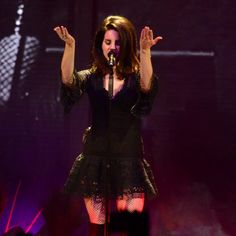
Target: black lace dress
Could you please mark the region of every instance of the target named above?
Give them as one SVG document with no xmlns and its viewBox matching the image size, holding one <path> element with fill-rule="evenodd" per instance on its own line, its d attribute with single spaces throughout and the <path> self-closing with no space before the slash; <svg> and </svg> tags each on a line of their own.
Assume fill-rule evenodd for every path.
<svg viewBox="0 0 236 236">
<path fill-rule="evenodd" d="M 66 111 L 69 111 L 74 103 L 78 101 L 83 93 L 87 92 L 90 103 L 92 114 L 92 118 L 91 127 L 86 130 L 84 137 L 84 147 L 82 152 L 76 159 L 71 169 L 69 176 L 65 185 L 65 192 L 72 193 L 76 193 L 84 197 L 105 197 L 108 193 L 109 198 L 117 198 L 121 197 L 125 194 L 132 195 L 132 197 L 139 197 L 141 193 L 145 193 L 149 197 L 154 197 L 157 193 L 157 191 L 152 172 L 148 163 L 144 158 L 143 144 L 141 134 L 141 118 L 150 113 L 153 101 L 157 91 L 157 77 L 153 76 L 151 90 L 147 93 L 140 91 L 139 74 L 133 74 L 124 79 L 124 84 L 121 90 L 117 93 L 113 99 L 109 99 L 108 92 L 103 86 L 103 78 L 90 69 L 73 73 L 73 85 L 69 87 L 62 84 L 62 101 Z"/>
</svg>

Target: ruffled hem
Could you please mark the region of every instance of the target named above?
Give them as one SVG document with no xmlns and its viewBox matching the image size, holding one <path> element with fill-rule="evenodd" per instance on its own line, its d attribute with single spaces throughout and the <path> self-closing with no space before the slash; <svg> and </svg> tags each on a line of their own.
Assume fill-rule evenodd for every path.
<svg viewBox="0 0 236 236">
<path fill-rule="evenodd" d="M 90 197 L 97 198 L 108 197 L 112 199 L 122 198 L 125 196 L 136 198 L 140 197 L 144 194 L 149 198 L 154 198 L 157 194 L 157 189 L 155 184 L 154 177 L 149 164 L 145 159 L 124 158 L 122 159 L 110 159 L 109 164 L 108 163 L 104 156 L 95 156 L 80 154 L 76 159 L 72 167 L 68 178 L 64 187 L 64 191 L 67 193 L 76 194 L 83 197 Z"/>
</svg>

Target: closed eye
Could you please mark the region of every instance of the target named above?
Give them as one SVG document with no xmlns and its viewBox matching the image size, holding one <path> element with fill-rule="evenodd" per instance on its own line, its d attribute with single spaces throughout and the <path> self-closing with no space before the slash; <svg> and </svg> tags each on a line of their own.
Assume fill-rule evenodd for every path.
<svg viewBox="0 0 236 236">
<path fill-rule="evenodd" d="M 107 39 L 104 40 L 104 41 L 106 45 L 110 45 L 111 44 L 111 40 Z M 116 46 L 120 46 L 120 40 L 116 40 L 115 44 Z"/>
<path fill-rule="evenodd" d="M 111 40 L 105 40 L 105 42 L 108 46 L 109 45 L 111 44 Z"/>
</svg>

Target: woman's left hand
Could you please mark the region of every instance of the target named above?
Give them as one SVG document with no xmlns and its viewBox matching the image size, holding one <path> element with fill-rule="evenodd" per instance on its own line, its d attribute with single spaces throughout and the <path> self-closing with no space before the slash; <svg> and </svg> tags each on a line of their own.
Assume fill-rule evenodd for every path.
<svg viewBox="0 0 236 236">
<path fill-rule="evenodd" d="M 151 50 L 149 49 L 159 41 L 163 39 L 162 38 L 161 36 L 157 36 L 156 38 L 153 38 L 153 31 L 147 26 L 146 26 L 142 29 L 140 39 L 140 50 Z"/>
</svg>

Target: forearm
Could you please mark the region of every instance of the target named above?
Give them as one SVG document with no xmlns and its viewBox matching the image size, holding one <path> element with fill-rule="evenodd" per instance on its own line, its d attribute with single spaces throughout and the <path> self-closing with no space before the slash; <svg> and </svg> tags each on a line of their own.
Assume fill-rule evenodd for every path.
<svg viewBox="0 0 236 236">
<path fill-rule="evenodd" d="M 153 73 L 153 69 L 151 59 L 151 53 L 150 49 L 145 49 L 140 50 L 140 81 L 141 89 L 145 91 L 146 91 L 150 90 L 151 86 L 151 81 Z"/>
<path fill-rule="evenodd" d="M 72 77 L 74 69 L 75 50 L 75 43 L 74 43 L 70 45 L 66 43 L 65 42 L 65 47 L 61 63 L 62 83 L 70 85 L 71 83 L 72 85 Z"/>
</svg>

